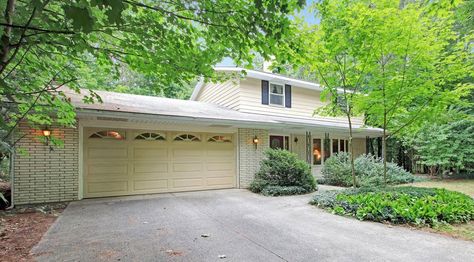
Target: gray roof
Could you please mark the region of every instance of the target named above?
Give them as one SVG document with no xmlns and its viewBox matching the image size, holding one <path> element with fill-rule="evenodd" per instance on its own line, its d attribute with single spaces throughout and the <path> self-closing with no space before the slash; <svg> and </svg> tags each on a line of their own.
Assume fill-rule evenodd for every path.
<svg viewBox="0 0 474 262">
<path fill-rule="evenodd" d="M 197 101 L 184 100 L 150 96 L 137 95 L 120 93 L 103 91 L 95 91 L 102 99 L 103 103 L 86 104 L 82 100 L 84 94 L 88 94 L 87 90 L 81 90 L 81 94 L 78 94 L 69 89 L 64 91 L 71 100 L 72 104 L 82 112 L 93 111 L 101 111 L 143 114 L 160 117 L 187 118 L 191 118 L 197 120 L 218 122 L 220 121 L 225 122 L 253 124 L 256 127 L 260 126 L 287 127 L 317 127 L 343 130 L 348 128 L 347 122 L 339 120 L 334 121 L 314 118 L 304 118 L 273 116 L 261 114 L 245 113 L 223 107 L 218 105 Z M 354 129 L 379 133 L 381 129 L 354 125 Z"/>
<path fill-rule="evenodd" d="M 150 96 L 138 95 L 120 93 L 104 91 L 95 91 L 101 98 L 103 103 L 86 104 L 82 100 L 84 94 L 90 93 L 85 90 L 81 90 L 81 95 L 70 90 L 65 92 L 71 99 L 72 104 L 78 109 L 95 110 L 119 112 L 179 117 L 184 117 L 208 119 L 241 121 L 252 122 L 258 122 L 277 123 L 257 115 L 243 113 L 216 105 L 202 102 L 167 98 Z"/>
</svg>

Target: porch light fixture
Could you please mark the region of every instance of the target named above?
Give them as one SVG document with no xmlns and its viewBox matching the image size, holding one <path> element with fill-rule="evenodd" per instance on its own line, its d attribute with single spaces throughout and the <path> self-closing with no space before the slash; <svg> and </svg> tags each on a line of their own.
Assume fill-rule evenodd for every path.
<svg viewBox="0 0 474 262">
<path fill-rule="evenodd" d="M 298 138 L 296 136 L 294 139 L 295 144 L 296 143 L 298 142 Z"/>
<path fill-rule="evenodd" d="M 258 142 L 259 144 L 259 140 L 257 136 L 254 136 L 253 140 L 252 141 L 252 142 L 255 146 L 255 150 L 257 147 Z"/>
<path fill-rule="evenodd" d="M 43 136 L 48 139 L 51 135 L 51 130 L 48 130 L 50 129 L 46 127 L 46 129 L 45 127 L 42 131 Z"/>
<path fill-rule="evenodd" d="M 41 130 L 41 132 L 43 136 L 45 139 L 44 144 L 49 147 L 50 151 L 54 150 L 53 149 L 50 145 L 50 139 L 52 131 L 46 126 L 46 127 Z"/>
</svg>

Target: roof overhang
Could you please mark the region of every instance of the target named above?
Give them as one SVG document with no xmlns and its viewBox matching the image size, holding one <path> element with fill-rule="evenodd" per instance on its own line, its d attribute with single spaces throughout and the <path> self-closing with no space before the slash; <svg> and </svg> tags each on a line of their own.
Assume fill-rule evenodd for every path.
<svg viewBox="0 0 474 262">
<path fill-rule="evenodd" d="M 192 125 L 196 125 L 204 127 L 220 127 L 225 126 L 229 128 L 246 128 L 261 129 L 284 130 L 296 134 L 302 134 L 308 131 L 318 133 L 331 133 L 348 135 L 348 127 L 342 124 L 335 125 L 318 121 L 312 121 L 309 119 L 299 121 L 297 120 L 286 121 L 282 119 L 250 120 L 221 119 L 202 117 L 178 116 L 130 112 L 120 112 L 108 110 L 88 109 L 84 109 L 78 108 L 77 113 L 78 119 L 94 117 L 99 120 L 110 121 L 117 119 L 117 121 L 122 121 L 126 119 L 132 122 L 137 121 L 152 123 L 163 123 L 163 122 L 180 124 L 188 126 Z M 354 126 L 353 131 L 354 137 L 377 137 L 381 135 L 382 129 L 360 126 Z"/>
</svg>

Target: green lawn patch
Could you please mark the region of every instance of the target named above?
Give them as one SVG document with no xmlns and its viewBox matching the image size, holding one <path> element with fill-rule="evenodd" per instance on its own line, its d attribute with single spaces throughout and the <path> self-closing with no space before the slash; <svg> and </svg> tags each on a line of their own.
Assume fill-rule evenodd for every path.
<svg viewBox="0 0 474 262">
<path fill-rule="evenodd" d="M 411 186 L 418 187 L 439 188 L 443 188 L 449 190 L 456 191 L 472 196 L 470 197 L 474 197 L 474 179 L 436 179 L 436 180 L 417 182 L 409 185 Z"/>
<path fill-rule="evenodd" d="M 388 222 L 397 224 L 436 225 L 443 223 L 464 223 L 474 220 L 474 201 L 471 197 L 461 193 L 443 189 L 427 188 L 405 187 L 388 187 L 386 188 L 372 188 L 350 189 L 338 191 L 329 191 L 316 194 L 311 202 L 311 204 L 330 210 L 335 213 L 341 215 L 353 216 L 361 220 L 369 220 L 379 222 Z"/>
</svg>

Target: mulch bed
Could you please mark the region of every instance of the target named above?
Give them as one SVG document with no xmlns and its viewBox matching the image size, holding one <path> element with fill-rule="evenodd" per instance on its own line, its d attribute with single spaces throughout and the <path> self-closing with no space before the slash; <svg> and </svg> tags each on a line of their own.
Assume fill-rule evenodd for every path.
<svg viewBox="0 0 474 262">
<path fill-rule="evenodd" d="M 47 205 L 23 207 L 7 211 L 0 211 L 0 261 L 34 261 L 29 251 L 40 241 L 42 237 L 57 218 L 59 214 L 63 211 L 67 204 L 62 203 L 62 204 Z"/>
</svg>

